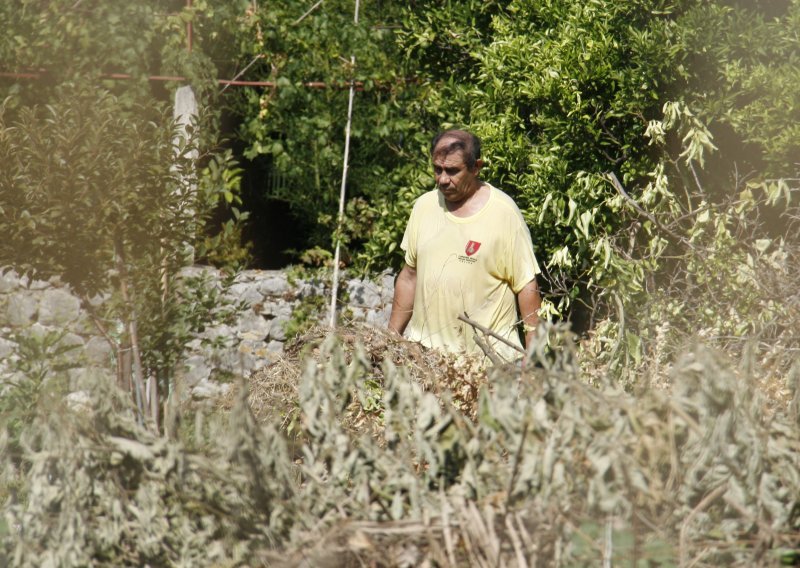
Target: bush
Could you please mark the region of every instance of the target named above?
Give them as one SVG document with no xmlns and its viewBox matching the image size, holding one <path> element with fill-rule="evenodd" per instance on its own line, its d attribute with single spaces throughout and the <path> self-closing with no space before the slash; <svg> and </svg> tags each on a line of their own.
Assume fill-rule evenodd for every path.
<svg viewBox="0 0 800 568">
<path fill-rule="evenodd" d="M 210 315 L 194 297 L 188 298 L 185 283 L 177 279 L 179 269 L 191 262 L 193 248 L 213 208 L 222 198 L 231 203 L 236 179 L 222 174 L 231 167 L 225 160 L 215 170 L 220 175 L 206 175 L 200 184 L 196 170 L 196 145 L 186 142 L 165 116 L 151 107 L 130 107 L 109 93 L 64 86 L 60 104 L 18 109 L 18 121 L 10 125 L 0 117 L 0 154 L 5 165 L 0 176 L 0 226 L 5 236 L 0 246 L 0 265 L 10 265 L 43 279 L 58 275 L 83 299 L 84 308 L 93 311 L 89 299 L 102 292 L 117 291 L 104 306 L 105 313 L 92 314 L 103 336 L 110 340 L 120 366 L 120 383 L 133 383 L 140 410 L 158 423 L 158 391 L 165 392 L 180 354 L 191 335 Z"/>
<path fill-rule="evenodd" d="M 672 392 L 654 388 L 633 397 L 604 380 L 602 390 L 587 386 L 572 337 L 552 328 L 549 339 L 564 346 L 537 369 L 496 368 L 477 384 L 477 396 L 464 380 L 478 377 L 461 363 L 425 353 L 396 339 L 374 334 L 356 342 L 348 329 L 341 343 L 331 338 L 323 342 L 312 359 L 298 358 L 282 371 L 294 384 L 284 390 L 300 416 L 290 421 L 270 406 L 265 426 L 257 423 L 247 406 L 243 389 L 231 412 L 195 422 L 195 429 L 178 427 L 185 412 L 172 408 L 168 439 L 156 439 L 142 429 L 102 386 L 94 394 L 90 413 L 53 408 L 30 424 L 24 435 L 29 499 L 6 507 L 7 526 L 16 528 L 4 539 L 6 558 L 16 565 L 51 563 L 139 565 L 145 563 L 331 563 L 384 562 L 390 565 L 430 562 L 448 566 L 493 562 L 534 562 L 587 565 L 602 557 L 615 561 L 752 565 L 791 557 L 799 524 L 797 499 L 800 483 L 794 465 L 797 434 L 797 368 L 790 374 L 795 403 L 774 405 L 762 395 L 753 361 L 745 358 L 740 366 L 718 353 L 699 346 L 673 361 Z M 292 449 L 279 431 L 282 424 L 294 428 Z"/>
</svg>

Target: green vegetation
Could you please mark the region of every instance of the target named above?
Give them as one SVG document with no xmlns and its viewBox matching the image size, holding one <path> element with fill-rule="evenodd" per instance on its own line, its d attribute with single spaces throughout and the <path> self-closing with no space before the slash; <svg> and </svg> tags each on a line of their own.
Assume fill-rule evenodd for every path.
<svg viewBox="0 0 800 568">
<path fill-rule="evenodd" d="M 614 293 L 631 300 L 652 294 L 646 279 L 669 275 L 675 264 L 666 260 L 685 253 L 680 243 L 693 238 L 697 211 L 726 206 L 731 194 L 772 181 L 795 187 L 797 143 L 792 120 L 775 120 L 778 115 L 796 116 L 798 104 L 788 87 L 796 73 L 797 41 L 793 34 L 800 9 L 794 1 L 768 7 L 693 1 L 635 2 L 601 1 L 580 5 L 567 1 L 446 3 L 418 1 L 399 7 L 363 2 L 359 26 L 353 26 L 351 3 L 327 2 L 302 18 L 306 8 L 290 2 L 272 3 L 268 9 L 248 12 L 239 30 L 241 61 L 254 62 L 253 73 L 279 81 L 277 89 L 244 89 L 236 93 L 248 157 L 263 161 L 272 177 L 266 195 L 290 203 L 308 236 L 307 248 L 332 248 L 343 147 L 347 81 L 363 82 L 356 103 L 349 195 L 364 205 L 347 217 L 356 225 L 345 237 L 356 268 L 398 267 L 402 258 L 397 247 L 412 200 L 431 186 L 426 143 L 437 129 L 453 124 L 468 125 L 484 138 L 489 179 L 516 197 L 529 222 L 540 258 L 547 267 L 548 314 L 594 311 L 596 302 L 614 309 Z M 316 91 L 302 85 L 323 79 L 331 88 Z M 621 240 L 635 242 L 632 253 L 621 253 Z M 355 70 L 350 67 L 350 54 L 357 56 Z"/>
<path fill-rule="evenodd" d="M 247 247 L 240 244 L 241 223 L 248 215 L 238 210 L 240 171 L 230 151 L 221 151 L 217 141 L 219 112 L 204 110 L 184 131 L 173 124 L 166 97 L 147 80 L 149 75 L 183 75 L 193 82 L 201 101 L 210 102 L 216 90 L 211 80 L 209 55 L 200 50 L 186 54 L 182 32 L 199 10 L 166 14 L 160 2 L 41 2 L 21 0 L 0 6 L 0 17 L 9 32 L 0 44 L 2 71 L 23 74 L 5 79 L 0 112 L 0 155 L 5 163 L 0 179 L 0 225 L 5 236 L 0 247 L 0 264 L 16 268 L 38 278 L 61 277 L 81 299 L 97 327 L 114 349 L 119 384 L 129 384 L 142 418 L 158 429 L 161 400 L 173 386 L 174 372 L 185 345 L 199 328 L 226 314 L 218 295 L 200 282 L 179 278 L 179 270 L 196 259 L 233 267 L 247 262 Z M 91 298 L 110 293 L 101 314 L 92 308 Z M 227 210 L 233 218 L 218 224 L 211 221 Z M 130 81 L 111 80 L 112 74 L 130 75 Z"/>
<path fill-rule="evenodd" d="M 93 320 L 101 334 L 109 340 L 120 363 L 118 375 L 119 384 L 131 384 L 140 412 L 158 425 L 159 396 L 166 394 L 183 347 L 195 331 L 222 309 L 217 294 L 210 303 L 201 283 L 178 279 L 180 269 L 191 261 L 191 244 L 201 236 L 202 224 L 217 201 L 231 194 L 231 179 L 216 180 L 214 174 L 221 170 L 212 159 L 208 174 L 199 180 L 195 165 L 196 146 L 185 141 L 172 143 L 180 133 L 172 127 L 172 121 L 150 109 L 135 106 L 127 108 L 111 94 L 66 85 L 57 90 L 65 102 L 19 109 L 16 123 L 10 124 L 0 115 L 0 155 L 5 163 L 0 179 L 0 221 L 6 235 L 0 247 L 1 262 L 44 279 L 57 275 L 70 285 L 88 310 L 94 295 L 115 292 L 101 313 L 93 313 Z"/>
</svg>

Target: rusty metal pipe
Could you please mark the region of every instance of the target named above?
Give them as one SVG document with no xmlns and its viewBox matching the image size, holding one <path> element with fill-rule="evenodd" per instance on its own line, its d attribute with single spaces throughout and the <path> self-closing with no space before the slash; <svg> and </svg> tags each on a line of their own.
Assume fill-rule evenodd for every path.
<svg viewBox="0 0 800 568">
<path fill-rule="evenodd" d="M 187 23 L 187 49 L 190 54 L 192 52 L 193 42 L 193 25 L 191 19 Z M 192 0 L 186 0 L 186 8 L 191 11 L 192 8 Z"/>
<path fill-rule="evenodd" d="M 262 87 L 271 88 L 277 88 L 277 83 L 274 81 L 256 81 L 236 80 L 218 79 L 216 82 L 221 85 Z M 0 71 L 0 77 L 14 78 L 19 79 L 40 79 L 47 72 L 4 72 Z M 318 89 L 334 88 L 335 89 L 345 89 L 349 88 L 349 83 L 329 85 L 328 83 L 317 81 L 302 82 L 302 86 L 309 88 Z M 187 77 L 178 76 L 152 75 L 145 77 L 151 81 L 173 81 L 182 82 L 187 81 Z M 98 76 L 103 79 L 122 80 L 129 80 L 137 78 L 131 74 L 119 73 L 105 73 Z M 355 86 L 357 90 L 364 90 L 363 82 L 355 82 Z"/>
</svg>

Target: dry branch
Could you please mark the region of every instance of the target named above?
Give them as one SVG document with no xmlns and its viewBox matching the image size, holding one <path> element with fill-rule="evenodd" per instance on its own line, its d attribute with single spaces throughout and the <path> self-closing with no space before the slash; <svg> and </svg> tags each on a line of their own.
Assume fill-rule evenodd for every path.
<svg viewBox="0 0 800 568">
<path fill-rule="evenodd" d="M 525 350 L 507 339 L 499 335 L 493 331 L 469 318 L 468 314 L 465 313 L 458 316 L 458 319 L 468 324 L 474 328 L 512 348 L 524 355 L 525 355 Z M 477 335 L 476 337 L 476 343 L 477 341 Z"/>
</svg>

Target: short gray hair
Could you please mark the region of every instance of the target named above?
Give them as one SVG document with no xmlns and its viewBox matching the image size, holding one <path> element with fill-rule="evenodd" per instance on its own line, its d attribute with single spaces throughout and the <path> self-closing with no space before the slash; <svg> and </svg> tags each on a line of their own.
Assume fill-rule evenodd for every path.
<svg viewBox="0 0 800 568">
<path fill-rule="evenodd" d="M 446 156 L 454 152 L 459 151 L 463 153 L 465 162 L 468 168 L 473 169 L 481 156 L 481 142 L 479 138 L 470 132 L 459 129 L 451 129 L 439 133 L 433 138 L 430 149 L 432 159 L 439 155 Z M 441 141 L 446 138 L 451 138 L 455 139 L 451 143 L 437 151 L 437 147 Z"/>
</svg>

